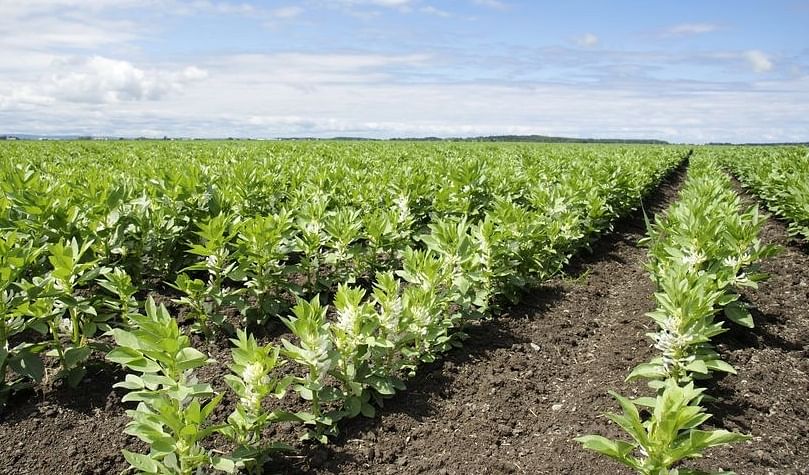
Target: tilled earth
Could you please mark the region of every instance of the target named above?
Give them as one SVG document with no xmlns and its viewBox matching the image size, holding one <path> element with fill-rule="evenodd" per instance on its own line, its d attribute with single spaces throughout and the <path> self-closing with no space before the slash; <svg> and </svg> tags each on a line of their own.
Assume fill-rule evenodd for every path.
<svg viewBox="0 0 809 475">
<path fill-rule="evenodd" d="M 532 473 L 565 474 L 630 473 L 615 463 L 580 448 L 572 439 L 588 432 L 622 438 L 620 431 L 600 414 L 618 409 L 608 390 L 631 396 L 651 394 L 644 384 L 623 382 L 631 368 L 655 355 L 645 334 L 654 328 L 645 313 L 653 309 L 653 285 L 644 268 L 645 250 L 636 246 L 646 230 L 641 212 L 616 224 L 616 230 L 596 243 L 592 253 L 573 262 L 568 269 L 568 276 L 557 278 L 527 295 L 520 306 L 508 308 L 498 317 L 469 329 L 470 339 L 439 362 L 423 368 L 406 390 L 388 401 L 374 419 L 359 418 L 342 423 L 340 437 L 326 448 L 297 444 L 298 453 L 277 460 L 276 470 L 288 473 Z M 787 241 L 785 225 L 771 218 L 766 225 L 763 240 L 785 246 L 783 252 L 762 265 L 773 276 L 757 290 L 746 292 L 744 298 L 755 306 L 755 329 L 734 329 L 715 340 L 724 358 L 740 372 L 710 381 L 708 392 L 718 399 L 708 405 L 714 427 L 751 433 L 752 441 L 709 451 L 704 459 L 688 465 L 700 469 L 731 469 L 740 474 L 809 474 L 809 305 L 809 253 Z M 16 399 L 0 418 L 0 473 L 19 474 L 66 473 L 117 473 L 127 468 L 119 449 L 144 450 L 136 440 L 122 433 L 127 420 L 119 393 L 110 386 L 124 376 L 115 367 L 99 364 L 78 391 L 60 387 Z M 680 172 L 667 181 L 645 208 L 649 214 L 666 208 L 675 198 L 683 177 Z M 206 347 L 221 363 L 200 375 L 216 382 L 225 370 L 227 347 L 223 340 Z M 282 424 L 268 435 L 294 444 L 296 429 Z M 226 401 L 219 412 L 225 414 L 233 401 Z M 295 404 L 293 397 L 281 404 Z"/>
</svg>

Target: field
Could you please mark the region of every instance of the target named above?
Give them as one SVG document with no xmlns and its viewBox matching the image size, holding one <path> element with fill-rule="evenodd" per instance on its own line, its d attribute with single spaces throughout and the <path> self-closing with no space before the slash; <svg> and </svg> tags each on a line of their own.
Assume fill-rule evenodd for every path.
<svg viewBox="0 0 809 475">
<path fill-rule="evenodd" d="M 131 467 L 142 473 L 644 473 L 809 473 L 809 310 L 809 155 L 806 148 L 414 142 L 89 141 L 4 143 L 0 153 L 0 473 L 118 473 Z"/>
</svg>

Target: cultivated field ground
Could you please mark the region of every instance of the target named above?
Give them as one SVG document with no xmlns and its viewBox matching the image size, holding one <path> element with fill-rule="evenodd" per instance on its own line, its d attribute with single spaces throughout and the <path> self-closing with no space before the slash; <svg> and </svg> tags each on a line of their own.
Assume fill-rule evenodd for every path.
<svg viewBox="0 0 809 475">
<path fill-rule="evenodd" d="M 705 146 L 364 141 L 67 141 L 0 143 L 0 473 L 295 473 L 484 473 L 799 474 L 809 472 L 809 150 L 804 147 L 709 147 Z"/>
</svg>

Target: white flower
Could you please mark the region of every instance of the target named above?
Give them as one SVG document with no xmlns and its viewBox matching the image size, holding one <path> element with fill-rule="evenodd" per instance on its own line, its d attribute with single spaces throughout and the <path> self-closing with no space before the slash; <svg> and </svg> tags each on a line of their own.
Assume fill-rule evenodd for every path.
<svg viewBox="0 0 809 475">
<path fill-rule="evenodd" d="M 261 399 L 258 393 L 254 387 L 247 385 L 245 391 L 245 392 L 240 399 L 240 403 L 245 407 L 250 409 L 255 412 L 259 412 L 261 407 Z"/>
<path fill-rule="evenodd" d="M 725 258 L 724 258 L 722 262 L 724 266 L 728 267 L 737 268 L 741 262 L 742 261 L 738 258 L 734 256 L 729 256 Z"/>
<path fill-rule="evenodd" d="M 72 333 L 73 327 L 71 320 L 68 318 L 63 318 L 59 323 L 59 327 L 63 332 L 68 333 Z"/>
<path fill-rule="evenodd" d="M 342 329 L 347 332 L 351 332 L 353 330 L 354 326 L 357 316 L 356 307 L 352 305 L 343 310 L 338 312 L 338 319 L 336 323 L 338 327 Z"/>
<path fill-rule="evenodd" d="M 682 258 L 682 262 L 689 267 L 695 267 L 701 263 L 706 259 L 706 256 L 697 250 L 692 248 Z"/>
<path fill-rule="evenodd" d="M 411 310 L 411 311 L 417 322 L 419 322 L 419 325 L 417 325 L 419 333 L 424 337 L 428 333 L 428 329 L 431 322 L 431 316 L 427 308 L 421 306 L 417 306 Z"/>
<path fill-rule="evenodd" d="M 254 362 L 246 366 L 242 376 L 245 382 L 251 385 L 255 385 L 260 383 L 260 381 L 264 375 L 264 369 L 262 365 Z"/>
</svg>

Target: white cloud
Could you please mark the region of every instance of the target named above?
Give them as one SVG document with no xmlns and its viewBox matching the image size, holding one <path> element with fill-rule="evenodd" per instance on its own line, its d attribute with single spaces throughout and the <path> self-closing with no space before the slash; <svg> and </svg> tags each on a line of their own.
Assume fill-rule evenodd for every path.
<svg viewBox="0 0 809 475">
<path fill-rule="evenodd" d="M 508 8 L 507 4 L 499 0 L 473 0 L 474 4 L 491 8 L 497 9 L 504 10 Z"/>
<path fill-rule="evenodd" d="M 196 0 L 191 2 L 176 2 L 175 8 L 187 8 L 191 13 L 196 12 L 204 12 L 222 14 L 227 14 L 246 15 L 255 13 L 257 9 L 251 3 L 236 3 L 221 1 Z"/>
<path fill-rule="evenodd" d="M 360 5 L 393 8 L 409 7 L 413 2 L 413 0 L 335 0 L 336 3 L 340 3 L 346 5 Z"/>
<path fill-rule="evenodd" d="M 749 50 L 744 53 L 744 57 L 750 65 L 754 72 L 760 73 L 767 72 L 773 69 L 773 64 L 772 62 L 765 53 L 759 50 Z"/>
<path fill-rule="evenodd" d="M 33 109 L 37 106 L 46 106 L 52 104 L 56 101 L 54 98 L 43 95 L 35 91 L 29 86 L 21 86 L 6 88 L 0 83 L 0 90 L 5 90 L 10 91 L 7 95 L 0 94 L 0 111 L 19 110 L 29 110 Z"/>
<path fill-rule="evenodd" d="M 133 135 L 222 137 L 227 136 L 313 136 L 356 135 L 376 137 L 409 136 L 467 136 L 497 134 L 526 134 L 642 138 L 654 137 L 678 141 L 748 141 L 767 136 L 779 140 L 806 140 L 805 131 L 809 129 L 809 107 L 799 99 L 809 93 L 807 77 L 787 85 L 770 82 L 747 91 L 687 89 L 645 90 L 628 85 L 607 87 L 546 84 L 511 86 L 479 83 L 457 84 L 421 83 L 405 84 L 376 79 L 377 68 L 392 66 L 381 57 L 341 57 L 296 55 L 280 57 L 242 57 L 237 60 L 215 60 L 223 68 L 211 71 L 207 80 L 188 83 L 183 94 L 166 94 L 159 102 L 121 101 L 114 104 L 70 104 L 63 100 L 13 113 L 15 130 L 28 131 Z M 291 88 L 285 80 L 307 76 L 317 86 L 310 89 Z M 285 77 L 276 78 L 267 73 L 286 65 Z M 0 129 L 8 130 L 8 117 L 0 111 Z M 373 74 L 362 75 L 357 72 L 370 68 Z"/>
<path fill-rule="evenodd" d="M 313 136 L 356 135 L 376 137 L 407 136 L 467 136 L 497 134 L 540 134 L 574 136 L 645 138 L 651 137 L 699 142 L 718 140 L 748 141 L 764 135 L 795 140 L 807 130 L 806 107 L 796 102 L 792 96 L 771 90 L 771 85 L 748 93 L 730 92 L 701 92 L 670 94 L 637 91 L 630 88 L 585 88 L 557 85 L 536 85 L 529 87 L 513 87 L 479 84 L 457 85 L 431 84 L 326 84 L 312 91 L 295 91 L 273 83 L 246 86 L 237 71 L 230 76 L 214 76 L 190 89 L 186 95 L 148 105 L 134 102 L 120 104 L 100 118 L 91 113 L 73 109 L 69 113 L 82 128 L 106 127 L 113 134 L 138 135 L 132 132 L 148 129 L 162 134 L 211 137 L 234 136 Z M 58 104 L 47 108 L 37 125 L 60 123 L 46 114 L 63 111 Z M 216 94 L 225 89 L 230 90 L 228 95 Z"/>
<path fill-rule="evenodd" d="M 281 7 L 270 11 L 270 15 L 275 18 L 284 19 L 289 19 L 297 17 L 301 15 L 305 11 L 302 7 L 298 6 L 288 6 L 284 7 Z"/>
<path fill-rule="evenodd" d="M 40 15 L 16 17 L 0 15 L 0 47 L 7 51 L 11 49 L 32 50 L 47 50 L 53 48 L 76 48 L 87 49 L 110 45 L 124 44 L 138 37 L 136 24 L 130 21 L 107 19 L 102 21 L 88 14 L 77 17 L 72 16 L 64 17 Z"/>
<path fill-rule="evenodd" d="M 158 100 L 171 93 L 182 92 L 185 85 L 206 78 L 208 73 L 196 67 L 190 66 L 177 71 L 143 70 L 126 61 L 112 59 L 99 56 L 95 56 L 90 58 L 65 62 L 55 65 L 58 69 L 41 88 L 45 93 L 56 100 L 71 102 L 98 103 L 116 103 L 126 101 Z"/>
<path fill-rule="evenodd" d="M 46 68 L 45 87 L 33 88 L 37 81 L 22 79 L 14 83 L 0 74 L 0 91 L 14 91 L 13 95 L 0 93 L 0 131 L 125 135 L 227 137 L 318 136 L 352 135 L 376 137 L 415 136 L 468 136 L 498 134 L 526 134 L 642 138 L 654 137 L 677 141 L 749 141 L 771 136 L 771 140 L 805 140 L 805 130 L 809 130 L 809 106 L 801 98 L 809 94 L 809 82 L 805 76 L 785 84 L 775 80 L 749 85 L 747 91 L 709 84 L 697 86 L 679 83 L 550 84 L 538 81 L 513 83 L 418 81 L 402 80 L 401 71 L 427 74 L 440 58 L 425 54 L 308 54 L 293 52 L 212 57 L 197 62 L 197 66 L 140 64 L 100 57 L 61 61 Z M 729 64 L 740 61 L 740 54 L 722 59 Z"/>
<path fill-rule="evenodd" d="M 591 33 L 587 33 L 575 39 L 575 41 L 579 46 L 589 48 L 597 46 L 600 40 L 595 34 Z"/>
<path fill-rule="evenodd" d="M 68 9 L 73 10 L 96 11 L 112 7 L 119 8 L 128 8 L 143 4 L 147 6 L 155 2 L 147 0 L 143 1 L 133 0 L 28 0 L 24 1 L 6 0 L 0 1 L 4 15 L 17 17 L 40 13 L 52 12 L 58 9 Z"/>
<path fill-rule="evenodd" d="M 226 90 L 230 93 L 248 88 L 260 89 L 270 87 L 277 87 L 283 90 L 274 94 L 287 94 L 291 91 L 315 95 L 341 84 L 350 85 L 375 84 L 396 81 L 397 72 L 404 70 L 409 71 L 428 64 L 431 60 L 431 56 L 424 54 L 392 55 L 366 54 L 324 54 L 278 53 L 276 54 L 243 54 L 226 57 L 212 58 L 206 63 L 200 65 L 210 73 L 210 79 L 219 83 L 220 90 Z"/>
<path fill-rule="evenodd" d="M 11 0 L 0 0 L 4 14 L 16 16 L 29 15 L 40 13 L 52 13 L 58 10 L 68 10 L 72 12 L 100 12 L 104 10 L 122 10 L 138 8 L 152 9 L 177 14 L 207 13 L 230 14 L 250 14 L 256 12 L 257 8 L 250 3 L 244 2 L 239 3 L 227 1 L 194 0 L 40 0 L 15 1 Z"/>
<path fill-rule="evenodd" d="M 720 29 L 720 26 L 712 23 L 686 23 L 672 26 L 664 30 L 662 34 L 664 36 L 670 36 L 674 37 L 679 36 L 690 36 L 704 34 L 716 31 Z"/>
<path fill-rule="evenodd" d="M 419 8 L 419 11 L 426 14 L 447 18 L 453 16 L 449 12 L 442 10 L 430 5 Z"/>
</svg>

